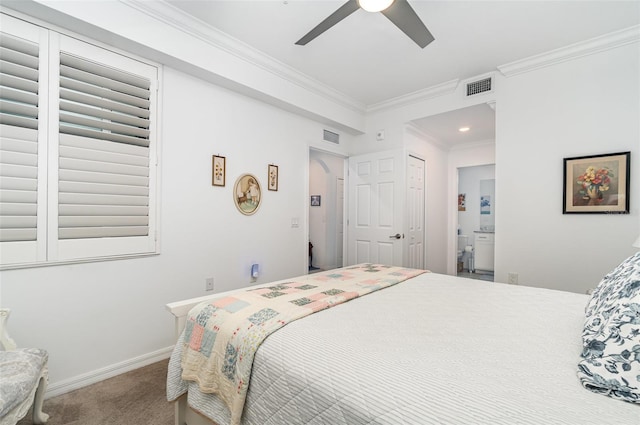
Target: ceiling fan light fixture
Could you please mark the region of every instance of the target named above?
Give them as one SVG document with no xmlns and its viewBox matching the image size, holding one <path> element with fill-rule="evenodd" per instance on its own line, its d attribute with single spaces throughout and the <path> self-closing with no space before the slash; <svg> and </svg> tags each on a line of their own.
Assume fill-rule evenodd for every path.
<svg viewBox="0 0 640 425">
<path fill-rule="evenodd" d="M 361 9 L 372 12 L 379 12 L 387 18 L 421 48 L 425 47 L 434 40 L 434 38 L 415 11 L 406 0 L 348 0 L 294 44 L 303 46 L 305 45 L 353 13 Z"/>
<path fill-rule="evenodd" d="M 394 0 L 358 0 L 359 6 L 366 11 L 371 12 L 379 12 L 386 9 L 391 6 Z"/>
</svg>

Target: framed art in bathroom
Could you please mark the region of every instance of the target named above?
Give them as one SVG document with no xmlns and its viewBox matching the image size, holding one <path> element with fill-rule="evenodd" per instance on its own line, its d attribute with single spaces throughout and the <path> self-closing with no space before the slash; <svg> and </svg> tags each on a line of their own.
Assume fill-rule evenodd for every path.
<svg viewBox="0 0 640 425">
<path fill-rule="evenodd" d="M 629 198 L 630 190 L 629 186 L 630 180 L 630 152 L 616 153 L 568 158 L 564 159 L 563 214 L 581 213 L 604 214 L 628 214 L 630 206 Z"/>
</svg>

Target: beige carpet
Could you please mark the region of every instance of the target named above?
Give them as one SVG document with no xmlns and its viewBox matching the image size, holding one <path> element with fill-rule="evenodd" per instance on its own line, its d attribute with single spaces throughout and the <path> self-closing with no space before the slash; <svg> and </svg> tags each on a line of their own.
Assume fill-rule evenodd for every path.
<svg viewBox="0 0 640 425">
<path fill-rule="evenodd" d="M 51 416 L 47 425 L 172 425 L 174 421 L 174 415 L 173 404 L 166 401 L 166 380 L 168 359 L 115 377 L 63 395 L 45 400 L 43 411 Z M 19 421 L 17 425 L 32 425 L 30 412 L 26 417 Z"/>
</svg>

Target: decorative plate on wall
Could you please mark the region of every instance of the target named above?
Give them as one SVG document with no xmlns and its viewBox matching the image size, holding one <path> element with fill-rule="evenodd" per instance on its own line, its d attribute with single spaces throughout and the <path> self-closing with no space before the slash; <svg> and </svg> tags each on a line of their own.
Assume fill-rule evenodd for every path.
<svg viewBox="0 0 640 425">
<path fill-rule="evenodd" d="M 234 203 L 240 212 L 245 215 L 253 215 L 258 209 L 261 202 L 261 189 L 257 178 L 250 174 L 242 174 L 236 181 L 234 188 Z"/>
</svg>

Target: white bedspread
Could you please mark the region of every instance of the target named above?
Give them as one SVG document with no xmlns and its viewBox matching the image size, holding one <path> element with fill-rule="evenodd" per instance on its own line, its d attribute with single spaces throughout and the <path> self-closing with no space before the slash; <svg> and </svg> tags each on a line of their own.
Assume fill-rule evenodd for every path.
<svg viewBox="0 0 640 425">
<path fill-rule="evenodd" d="M 243 419 L 245 425 L 345 424 L 471 424 L 516 425 L 521 424 L 640 425 L 640 406 L 592 393 L 581 386 L 576 374 L 581 348 L 581 333 L 588 296 L 557 291 L 490 283 L 436 274 L 425 274 L 392 287 L 294 322 L 268 337 L 256 354 Z M 189 404 L 222 425 L 229 422 L 228 410 L 214 396 L 201 394 L 195 385 L 189 391 Z M 183 385 L 172 361 L 168 382 L 168 392 L 182 391 Z"/>
</svg>

